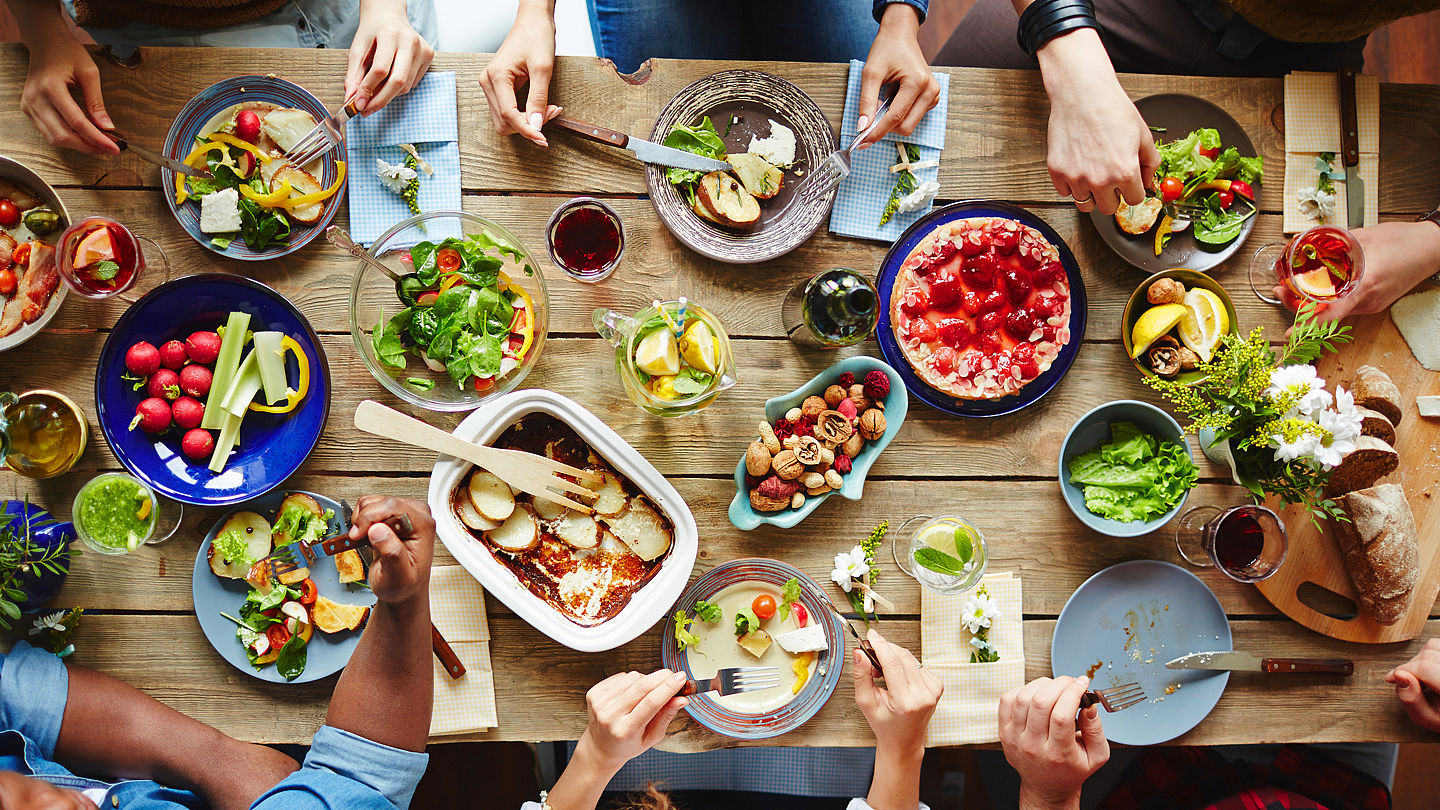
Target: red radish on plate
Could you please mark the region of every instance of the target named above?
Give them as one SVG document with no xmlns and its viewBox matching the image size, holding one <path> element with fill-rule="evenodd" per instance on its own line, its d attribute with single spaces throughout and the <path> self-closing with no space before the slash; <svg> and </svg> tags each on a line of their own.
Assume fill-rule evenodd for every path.
<svg viewBox="0 0 1440 810">
<path fill-rule="evenodd" d="M 196 427 L 187 431 L 182 438 L 181 443 L 182 452 L 189 458 L 197 460 L 208 457 L 214 450 L 214 437 L 209 431 Z"/>
<path fill-rule="evenodd" d="M 179 374 L 179 382 L 181 389 L 184 393 L 197 398 L 206 396 L 210 390 L 212 384 L 213 374 L 210 369 L 203 365 L 193 364 L 184 367 Z"/>
<path fill-rule="evenodd" d="M 179 374 L 170 368 L 160 368 L 151 375 L 146 387 L 147 394 L 151 397 L 169 401 L 173 401 L 181 395 L 180 380 Z"/>
<path fill-rule="evenodd" d="M 182 396 L 171 405 L 171 409 L 173 420 L 176 426 L 185 430 L 189 430 L 198 427 L 203 419 L 204 405 L 196 398 L 189 396 Z"/>
<path fill-rule="evenodd" d="M 178 370 L 188 361 L 188 354 L 184 343 L 178 340 L 171 340 L 162 345 L 159 350 L 161 362 L 166 368 Z"/>
<path fill-rule="evenodd" d="M 259 117 L 253 110 L 242 110 L 236 114 L 235 123 L 235 137 L 248 143 L 254 144 L 258 142 L 261 124 Z"/>
<path fill-rule="evenodd" d="M 198 331 L 193 333 L 187 338 L 185 345 L 190 361 L 194 363 L 207 364 L 214 363 L 218 356 L 222 342 L 217 333 L 212 331 Z"/>
<path fill-rule="evenodd" d="M 169 404 L 163 399 L 156 397 L 150 397 L 141 401 L 136 408 L 136 414 L 130 425 L 131 431 L 137 427 L 149 434 L 161 434 L 170 427 L 172 414 Z"/>
<path fill-rule="evenodd" d="M 161 356 L 155 346 L 147 342 L 141 341 L 131 346 L 127 351 L 125 359 L 126 368 L 133 375 L 144 377 L 148 377 L 161 367 Z"/>
</svg>

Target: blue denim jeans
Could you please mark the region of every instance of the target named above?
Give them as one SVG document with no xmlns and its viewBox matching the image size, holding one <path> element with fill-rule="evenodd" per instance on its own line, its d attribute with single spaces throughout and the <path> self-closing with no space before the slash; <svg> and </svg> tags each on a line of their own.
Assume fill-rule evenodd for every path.
<svg viewBox="0 0 1440 810">
<path fill-rule="evenodd" d="M 612 60 L 621 72 L 633 73 L 645 59 L 653 57 L 697 59 L 816 61 L 835 62 L 865 59 L 879 27 L 873 16 L 872 0 L 587 0 L 598 53 Z"/>
</svg>

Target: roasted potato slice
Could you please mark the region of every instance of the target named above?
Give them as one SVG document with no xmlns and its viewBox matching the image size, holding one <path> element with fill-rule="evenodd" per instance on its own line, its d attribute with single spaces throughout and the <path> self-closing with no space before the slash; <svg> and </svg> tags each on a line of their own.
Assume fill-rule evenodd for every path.
<svg viewBox="0 0 1440 810">
<path fill-rule="evenodd" d="M 456 515 L 464 526 L 475 531 L 488 531 L 499 527 L 503 520 L 492 520 L 481 514 L 475 506 L 467 491 L 458 493 L 454 500 L 454 507 Z"/>
<path fill-rule="evenodd" d="M 730 163 L 736 176 L 747 192 L 759 199 L 771 199 L 779 193 L 784 180 L 783 171 L 760 156 L 748 153 L 728 154 L 725 160 Z"/>
<path fill-rule="evenodd" d="M 242 511 L 231 516 L 221 527 L 207 550 L 207 558 L 213 573 L 220 578 L 244 579 L 252 563 L 269 555 L 272 548 L 272 535 L 269 520 L 254 512 Z M 216 543 L 228 536 L 236 537 L 244 544 L 245 554 L 244 559 L 228 560 L 216 549 Z"/>
<path fill-rule="evenodd" d="M 751 227 L 758 222 L 761 212 L 758 201 L 743 186 L 740 181 L 723 172 L 713 172 L 704 176 L 696 189 L 696 194 L 700 202 L 727 226 L 742 229 Z"/>
<path fill-rule="evenodd" d="M 580 549 L 594 548 L 599 543 L 599 527 L 595 520 L 589 516 L 572 510 L 566 510 L 566 514 L 555 523 L 554 530 L 555 536 L 572 547 Z"/>
<path fill-rule="evenodd" d="M 1150 230 L 1158 220 L 1163 209 L 1163 204 L 1161 200 L 1155 197 L 1147 197 L 1140 205 L 1131 206 L 1121 200 L 1114 216 L 1118 227 L 1125 233 L 1131 235 L 1141 235 Z"/>
<path fill-rule="evenodd" d="M 481 516 L 496 521 L 503 521 L 509 518 L 514 511 L 516 506 L 514 494 L 506 483 L 488 471 L 477 469 L 472 473 L 469 483 L 469 495 L 472 503 Z"/>
<path fill-rule="evenodd" d="M 350 549 L 333 556 L 338 575 L 338 580 L 341 584 L 365 581 L 367 576 L 363 559 L 357 549 Z"/>
<path fill-rule="evenodd" d="M 539 521 L 529 504 L 518 504 L 516 508 L 506 520 L 497 528 L 486 533 L 487 540 L 503 551 L 517 554 L 535 547 L 540 540 Z"/>
<path fill-rule="evenodd" d="M 671 534 L 660 515 L 642 498 L 637 497 L 630 500 L 619 515 L 604 518 L 610 530 L 636 554 L 644 560 L 653 560 L 663 555 L 670 547 L 672 540 Z"/>
<path fill-rule="evenodd" d="M 311 610 L 311 616 L 316 628 L 327 634 L 357 629 L 364 623 L 370 612 L 370 606 L 350 605 L 337 603 L 322 596 L 317 595 L 316 601 Z"/>
</svg>

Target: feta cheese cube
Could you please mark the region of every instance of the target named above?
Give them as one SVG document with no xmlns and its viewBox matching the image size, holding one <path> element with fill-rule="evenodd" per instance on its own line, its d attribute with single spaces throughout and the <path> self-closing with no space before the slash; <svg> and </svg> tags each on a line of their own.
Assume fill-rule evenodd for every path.
<svg viewBox="0 0 1440 810">
<path fill-rule="evenodd" d="M 206 195 L 201 200 L 200 230 L 208 234 L 228 233 L 240 230 L 241 222 L 238 200 L 239 194 L 235 188 L 227 188 Z"/>
</svg>

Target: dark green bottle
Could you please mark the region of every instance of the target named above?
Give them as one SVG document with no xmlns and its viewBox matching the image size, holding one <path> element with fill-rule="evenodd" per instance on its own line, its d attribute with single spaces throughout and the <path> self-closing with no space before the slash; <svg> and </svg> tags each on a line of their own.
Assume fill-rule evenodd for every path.
<svg viewBox="0 0 1440 810">
<path fill-rule="evenodd" d="M 782 325 L 790 339 L 806 347 L 827 349 L 853 345 L 872 335 L 878 320 L 879 297 L 874 285 L 868 277 L 854 270 L 846 268 L 832 268 L 802 282 L 789 291 L 782 305 Z"/>
</svg>

